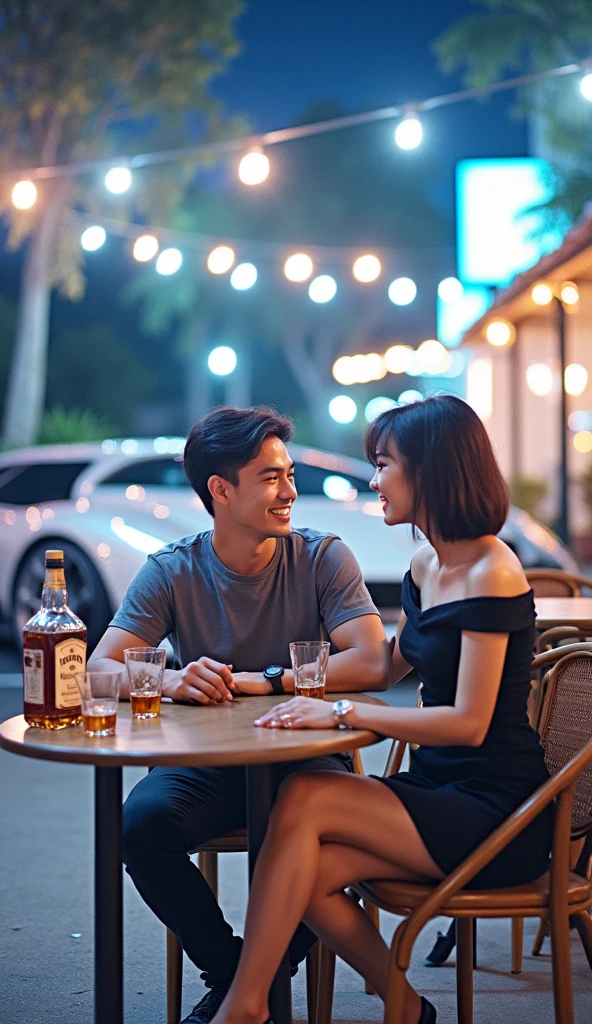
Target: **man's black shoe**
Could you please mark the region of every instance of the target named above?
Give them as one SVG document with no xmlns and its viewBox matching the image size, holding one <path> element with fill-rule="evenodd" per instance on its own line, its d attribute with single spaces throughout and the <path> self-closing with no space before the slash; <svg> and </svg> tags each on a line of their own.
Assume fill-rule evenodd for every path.
<svg viewBox="0 0 592 1024">
<path fill-rule="evenodd" d="M 190 1014 L 181 1021 L 181 1024 L 209 1024 L 214 1017 L 228 991 L 228 987 L 218 986 L 214 986 L 206 992 L 205 996 L 194 1007 Z"/>
</svg>

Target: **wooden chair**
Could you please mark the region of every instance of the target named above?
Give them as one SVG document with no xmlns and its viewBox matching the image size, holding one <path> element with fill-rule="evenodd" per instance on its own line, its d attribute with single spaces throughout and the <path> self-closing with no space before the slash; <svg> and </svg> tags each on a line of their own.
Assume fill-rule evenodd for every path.
<svg viewBox="0 0 592 1024">
<path fill-rule="evenodd" d="M 580 597 L 583 589 L 592 589 L 592 579 L 562 570 L 557 570 L 542 568 L 525 570 L 525 575 L 533 590 L 535 597 Z"/>
<path fill-rule="evenodd" d="M 318 1012 L 325 1020 L 328 1012 L 330 1018 L 336 956 L 317 941 L 307 955 L 306 962 L 308 1017 L 310 1024 L 316 1024 Z M 214 839 L 189 852 L 198 856 L 198 866 L 217 899 L 218 895 L 218 853 L 247 852 L 247 832 L 244 827 L 233 831 L 224 836 Z M 179 1024 L 181 1016 L 183 953 L 180 941 L 175 933 L 167 928 L 166 947 L 167 1024 Z M 355 773 L 364 774 L 359 749 L 351 753 Z M 373 920 L 378 924 L 378 910 L 370 902 L 366 908 Z M 366 992 L 373 995 L 373 989 L 366 983 Z M 389 762 L 395 757 L 396 752 L 393 748 Z"/>
</svg>

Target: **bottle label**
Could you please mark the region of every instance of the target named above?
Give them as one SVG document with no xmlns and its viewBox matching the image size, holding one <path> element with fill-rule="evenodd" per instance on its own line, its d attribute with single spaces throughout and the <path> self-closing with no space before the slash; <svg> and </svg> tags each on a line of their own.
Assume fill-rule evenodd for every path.
<svg viewBox="0 0 592 1024">
<path fill-rule="evenodd" d="M 86 661 L 86 643 L 81 640 L 70 638 L 57 644 L 54 650 L 55 682 L 55 706 L 59 709 L 68 709 L 81 706 L 80 696 L 74 675 L 85 671 Z"/>
<path fill-rule="evenodd" d="M 42 650 L 30 649 L 24 648 L 23 654 L 24 696 L 24 702 L 31 704 L 37 704 L 42 705 L 44 702 L 44 655 Z"/>
</svg>

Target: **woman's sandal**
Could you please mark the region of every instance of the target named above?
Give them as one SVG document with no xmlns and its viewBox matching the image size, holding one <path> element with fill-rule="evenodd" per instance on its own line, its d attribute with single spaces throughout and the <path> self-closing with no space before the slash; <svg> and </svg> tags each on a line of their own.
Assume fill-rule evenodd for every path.
<svg viewBox="0 0 592 1024">
<path fill-rule="evenodd" d="M 436 1024 L 437 1016 L 435 1007 L 426 999 L 422 995 L 421 1000 L 421 1007 L 422 1005 L 421 1014 L 417 1024 Z"/>
</svg>

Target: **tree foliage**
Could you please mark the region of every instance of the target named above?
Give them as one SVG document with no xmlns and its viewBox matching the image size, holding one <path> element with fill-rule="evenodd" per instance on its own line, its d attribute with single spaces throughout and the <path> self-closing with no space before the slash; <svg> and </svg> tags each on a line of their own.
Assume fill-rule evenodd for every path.
<svg viewBox="0 0 592 1024">
<path fill-rule="evenodd" d="M 467 86 L 483 86 L 507 76 L 544 71 L 555 67 L 588 60 L 592 57 L 592 3 L 587 0 L 473 0 L 480 10 L 452 25 L 434 44 L 442 69 L 449 72 L 463 69 Z M 516 111 L 531 118 L 544 150 L 550 154 L 555 166 L 554 196 L 547 207 L 548 221 L 560 221 L 566 214 L 572 222 L 580 215 L 591 194 L 592 176 L 592 106 L 580 96 L 575 74 L 546 81 L 520 90 Z"/>
</svg>

